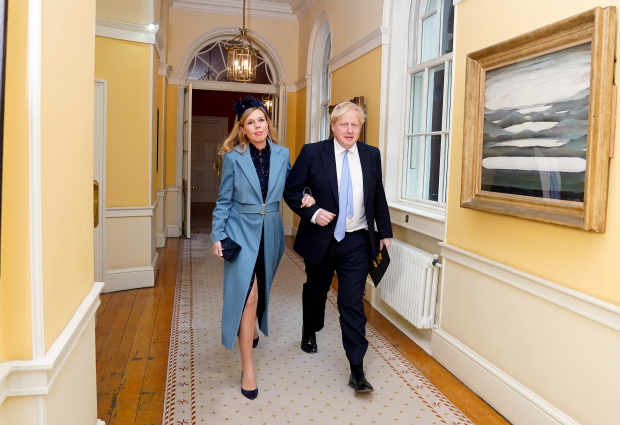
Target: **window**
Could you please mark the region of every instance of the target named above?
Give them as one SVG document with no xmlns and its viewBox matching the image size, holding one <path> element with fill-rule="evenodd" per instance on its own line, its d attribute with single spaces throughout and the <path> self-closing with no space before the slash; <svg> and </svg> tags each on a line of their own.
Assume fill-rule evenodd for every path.
<svg viewBox="0 0 620 425">
<path fill-rule="evenodd" d="M 186 74 L 187 78 L 192 80 L 215 81 L 227 81 L 226 77 L 227 61 L 228 56 L 225 46 L 225 40 L 218 40 L 209 43 L 199 50 L 191 61 Z M 255 84 L 274 84 L 274 73 L 270 66 L 261 53 L 258 53 L 258 60 L 256 78 Z"/>
<path fill-rule="evenodd" d="M 412 25 L 408 74 L 408 91 L 409 95 L 405 135 L 405 153 L 403 168 L 403 183 L 401 187 L 401 199 L 418 202 L 446 204 L 448 152 L 450 136 L 450 104 L 454 26 L 454 9 L 453 0 L 421 0 L 417 17 L 412 20 L 418 25 Z"/>
<path fill-rule="evenodd" d="M 330 57 L 331 49 L 331 35 L 328 35 L 324 51 L 321 72 L 321 91 L 320 95 L 321 115 L 321 123 L 320 136 L 319 140 L 324 140 L 330 137 L 330 115 L 329 111 L 331 86 L 331 76 L 329 73 L 328 61 Z"/>
</svg>

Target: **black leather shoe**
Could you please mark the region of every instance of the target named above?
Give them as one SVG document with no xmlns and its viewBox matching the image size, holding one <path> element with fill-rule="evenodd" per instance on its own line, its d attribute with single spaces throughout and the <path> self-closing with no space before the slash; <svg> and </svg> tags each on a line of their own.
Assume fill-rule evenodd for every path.
<svg viewBox="0 0 620 425">
<path fill-rule="evenodd" d="M 370 383 L 366 380 L 364 371 L 363 366 L 359 366 L 351 365 L 351 373 L 349 382 L 349 386 L 359 393 L 366 393 L 374 391 L 374 389 Z"/>
<path fill-rule="evenodd" d="M 312 353 L 317 353 L 318 349 L 316 341 L 316 333 L 314 332 L 306 331 L 302 326 L 302 333 L 301 348 L 304 352 L 314 354 Z"/>
</svg>

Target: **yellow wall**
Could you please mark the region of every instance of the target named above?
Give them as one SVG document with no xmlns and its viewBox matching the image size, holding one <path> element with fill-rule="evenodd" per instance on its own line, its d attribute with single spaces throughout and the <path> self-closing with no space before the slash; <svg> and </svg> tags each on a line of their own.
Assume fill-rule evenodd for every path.
<svg viewBox="0 0 620 425">
<path fill-rule="evenodd" d="M 153 0 L 97 0 L 96 16 L 102 18 L 118 21 L 144 25 L 152 24 L 153 18 Z"/>
<path fill-rule="evenodd" d="M 165 181 L 165 187 L 177 184 L 176 183 L 176 161 L 177 139 L 177 118 L 178 86 L 174 85 L 166 85 L 166 111 L 165 118 L 166 122 L 165 131 L 165 163 L 164 167 Z"/>
<path fill-rule="evenodd" d="M 292 164 L 297 156 L 296 151 L 297 153 L 296 145 L 300 143 L 299 139 L 297 137 L 297 113 L 298 103 L 297 101 L 298 97 L 298 93 L 287 93 L 287 133 L 286 146 L 290 152 L 290 159 Z"/>
<path fill-rule="evenodd" d="M 306 142 L 305 138 L 306 136 L 306 101 L 307 89 L 305 88 L 297 92 L 297 102 L 296 125 L 296 138 L 295 153 L 294 157 L 297 158 L 303 146 Z"/>
<path fill-rule="evenodd" d="M 295 81 L 303 77 L 307 72 L 308 51 L 312 32 L 317 16 L 323 11 L 327 14 L 332 34 L 332 57 L 337 55 L 382 25 L 383 13 L 383 1 L 371 0 L 317 0 L 306 14 L 299 19 L 299 42 L 298 73 Z"/>
<path fill-rule="evenodd" d="M 47 350 L 62 331 L 84 298 L 93 287 L 94 275 L 92 181 L 93 177 L 94 63 L 95 1 L 44 0 L 42 5 L 41 130 L 41 167 L 43 266 L 43 281 L 45 344 Z M 67 10 L 71 10 L 72 19 L 67 23 Z"/>
<path fill-rule="evenodd" d="M 32 353 L 31 336 L 30 271 L 29 194 L 27 189 L 29 185 L 29 152 L 27 62 L 27 22 L 28 8 L 26 2 L 13 1 L 9 4 L 8 23 L 6 81 L 3 159 L 3 173 L 0 276 L 0 361 L 5 361 L 30 358 Z"/>
<path fill-rule="evenodd" d="M 367 103 L 366 143 L 373 146 L 378 147 L 379 137 L 380 107 L 381 85 L 381 64 L 382 54 L 381 47 L 377 47 L 368 53 L 353 61 L 332 73 L 331 102 L 333 104 L 358 96 L 364 96 Z"/>
<path fill-rule="evenodd" d="M 151 204 L 149 198 L 149 151 L 151 144 L 149 136 L 151 62 L 151 45 L 102 37 L 95 37 L 95 78 L 108 81 L 107 142 L 106 189 L 107 207 L 147 206 Z"/>
<path fill-rule="evenodd" d="M 183 72 L 179 67 L 183 56 L 191 44 L 204 33 L 212 29 L 224 26 L 235 26 L 240 27 L 242 23 L 242 17 L 238 15 L 217 14 L 171 9 L 169 18 L 168 39 L 169 44 L 168 55 L 168 63 L 174 67 L 173 73 L 178 74 Z M 252 17 L 246 17 L 246 25 L 251 31 L 259 34 L 267 39 L 277 50 L 281 56 L 287 72 L 288 82 L 294 82 L 297 70 L 298 22 L 294 21 L 276 20 Z"/>
<path fill-rule="evenodd" d="M 517 2 L 508 0 L 467 0 L 458 5 L 456 28 L 453 125 L 447 215 L 446 242 L 475 253 L 620 306 L 620 280 L 616 266 L 620 243 L 620 173 L 616 158 L 610 161 L 609 194 L 606 234 L 599 234 L 505 216 L 460 208 L 460 192 L 463 127 L 465 72 L 465 57 L 469 53 L 590 9 L 601 4 L 596 0 L 567 1 L 563 0 L 522 0 Z M 620 6 L 620 0 L 610 0 L 606 5 Z"/>
</svg>

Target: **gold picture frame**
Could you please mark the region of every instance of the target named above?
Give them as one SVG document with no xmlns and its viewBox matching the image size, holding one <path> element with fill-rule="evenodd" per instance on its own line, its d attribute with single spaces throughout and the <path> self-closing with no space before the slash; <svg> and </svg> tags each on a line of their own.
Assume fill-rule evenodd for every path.
<svg viewBox="0 0 620 425">
<path fill-rule="evenodd" d="M 616 7 L 597 8 L 467 55 L 466 74 L 463 159 L 461 187 L 461 207 L 561 225 L 597 232 L 605 232 L 609 159 L 613 154 L 613 139 L 615 131 L 615 103 L 614 66 L 617 26 Z"/>
</svg>

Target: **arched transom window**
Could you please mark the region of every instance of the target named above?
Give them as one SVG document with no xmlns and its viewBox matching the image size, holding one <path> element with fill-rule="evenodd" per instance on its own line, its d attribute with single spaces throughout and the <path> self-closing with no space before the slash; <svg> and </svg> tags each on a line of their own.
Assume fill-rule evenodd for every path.
<svg viewBox="0 0 620 425">
<path fill-rule="evenodd" d="M 217 81 L 227 81 L 226 77 L 227 61 L 227 53 L 224 39 L 209 42 L 199 50 L 191 60 L 186 75 L 189 80 Z M 268 84 L 273 85 L 275 82 L 275 75 L 271 66 L 261 53 L 258 54 L 257 76 L 255 84 Z"/>
</svg>

